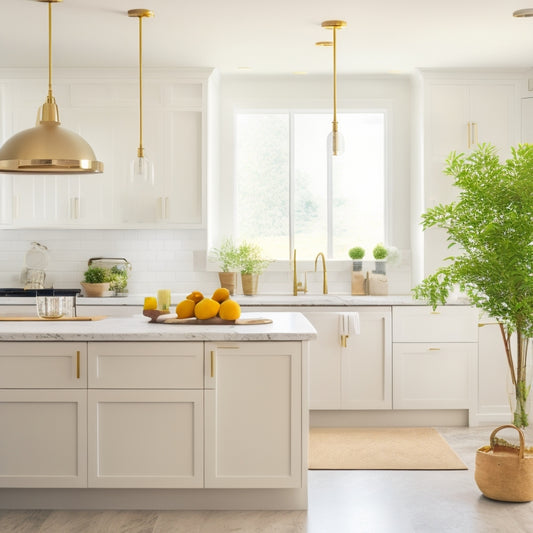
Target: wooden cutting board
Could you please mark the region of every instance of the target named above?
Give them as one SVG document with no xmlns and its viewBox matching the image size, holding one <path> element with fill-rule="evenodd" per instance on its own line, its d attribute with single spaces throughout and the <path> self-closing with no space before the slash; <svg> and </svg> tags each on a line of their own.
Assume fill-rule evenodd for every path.
<svg viewBox="0 0 533 533">
<path fill-rule="evenodd" d="M 66 317 L 62 317 L 53 319 L 49 319 L 41 318 L 37 316 L 26 316 L 22 317 L 10 316 L 0 316 L 0 321 L 44 321 L 48 322 L 57 321 L 92 321 L 101 320 L 107 317 L 103 316 L 94 316 L 86 317 L 88 316 Z"/>
<path fill-rule="evenodd" d="M 189 318 L 178 319 L 175 314 L 165 314 L 158 310 L 143 310 L 143 314 L 151 319 L 150 323 L 171 324 L 204 325 L 256 325 L 273 323 L 271 319 L 261 318 L 241 318 L 234 320 L 224 320 L 219 317 L 214 317 L 209 319 L 201 320 L 194 318 L 195 317 Z M 166 315 L 170 318 L 165 319 Z"/>
</svg>

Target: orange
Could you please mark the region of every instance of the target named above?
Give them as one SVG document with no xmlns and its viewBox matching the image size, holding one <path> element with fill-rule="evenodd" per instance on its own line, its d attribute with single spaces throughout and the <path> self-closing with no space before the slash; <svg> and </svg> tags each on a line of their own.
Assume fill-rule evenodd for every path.
<svg viewBox="0 0 533 533">
<path fill-rule="evenodd" d="M 239 318 L 241 314 L 241 310 L 240 306 L 236 301 L 228 299 L 223 302 L 220 306 L 219 315 L 221 319 L 226 320 L 235 320 Z"/>
<path fill-rule="evenodd" d="M 153 310 L 157 309 L 157 299 L 154 297 L 145 297 L 144 302 L 144 307 L 142 307 L 146 310 Z"/>
<path fill-rule="evenodd" d="M 216 289 L 212 296 L 212 299 L 220 303 L 221 303 L 229 298 L 230 296 L 229 290 L 221 287 Z"/>
<path fill-rule="evenodd" d="M 194 312 L 195 306 L 195 302 L 189 299 L 185 299 L 177 304 L 176 309 L 176 313 L 179 318 L 190 318 L 195 316 Z"/>
<path fill-rule="evenodd" d="M 194 291 L 192 292 L 185 297 L 190 300 L 191 300 L 196 303 L 200 302 L 204 297 L 202 293 L 198 291 Z"/>
<path fill-rule="evenodd" d="M 214 300 L 210 298 L 205 298 L 197 303 L 194 309 L 194 313 L 197 319 L 203 320 L 211 318 L 216 316 L 220 308 L 220 304 Z"/>
</svg>

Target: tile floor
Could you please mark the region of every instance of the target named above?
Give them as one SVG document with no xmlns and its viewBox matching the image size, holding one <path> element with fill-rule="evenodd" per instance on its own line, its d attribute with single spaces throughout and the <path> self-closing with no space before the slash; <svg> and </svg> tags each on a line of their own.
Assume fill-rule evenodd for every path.
<svg viewBox="0 0 533 533">
<path fill-rule="evenodd" d="M 533 503 L 515 504 L 491 501 L 481 495 L 474 481 L 475 452 L 478 447 L 487 443 L 492 428 L 437 428 L 470 469 L 460 471 L 309 471 L 309 510 L 305 511 L 156 511 L 0 511 L 0 533 L 222 533 L 298 533 L 529 533 L 533 531 Z"/>
</svg>

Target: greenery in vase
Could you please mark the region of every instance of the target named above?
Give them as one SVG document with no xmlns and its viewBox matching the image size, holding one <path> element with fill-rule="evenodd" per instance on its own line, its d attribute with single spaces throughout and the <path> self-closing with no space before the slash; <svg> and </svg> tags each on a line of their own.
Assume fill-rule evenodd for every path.
<svg viewBox="0 0 533 533">
<path fill-rule="evenodd" d="M 117 292 L 123 292 L 127 285 L 128 279 L 128 273 L 127 269 L 122 267 L 118 265 L 114 265 L 110 270 L 109 273 L 110 289 Z"/>
<path fill-rule="evenodd" d="M 231 238 L 227 238 L 222 243 L 219 248 L 215 248 L 211 251 L 211 255 L 218 264 L 222 272 L 229 272 L 238 271 L 240 267 L 240 254 L 239 247 L 235 245 Z"/>
<path fill-rule="evenodd" d="M 100 283 L 104 283 L 112 281 L 111 278 L 111 274 L 109 270 L 102 267 L 90 266 L 84 274 L 84 282 L 92 284 Z"/>
<path fill-rule="evenodd" d="M 241 274 L 261 274 L 268 266 L 272 261 L 264 257 L 262 248 L 259 245 L 245 241 L 243 241 L 238 248 L 239 254 L 239 267 Z"/>
<path fill-rule="evenodd" d="M 533 335 L 533 145 L 522 145 L 512 149 L 511 158 L 501 164 L 493 146 L 484 143 L 469 155 L 452 153 L 447 160 L 446 174 L 454 177 L 454 185 L 460 189 L 458 200 L 447 205 L 441 205 L 428 209 L 423 216 L 422 225 L 424 229 L 435 226 L 446 230 L 450 247 L 456 246 L 458 254 L 446 259 L 450 262 L 424 279 L 413 291 L 416 298 L 426 298 L 434 308 L 440 303 L 444 304 L 454 286 L 458 286 L 470 299 L 472 303 L 499 322 L 511 379 L 515 390 L 516 404 L 514 414 L 514 426 L 527 427 L 529 422 L 526 407 L 531 384 L 527 382 L 527 372 L 529 340 Z M 511 342 L 513 333 L 517 336 L 514 357 Z"/>
<path fill-rule="evenodd" d="M 374 247 L 373 251 L 373 255 L 374 259 L 379 260 L 383 260 L 387 258 L 388 252 L 387 248 L 382 244 L 378 244 Z"/>
<path fill-rule="evenodd" d="M 361 247 L 354 247 L 350 249 L 348 253 L 350 258 L 353 260 L 362 260 L 365 254 L 365 250 Z"/>
</svg>

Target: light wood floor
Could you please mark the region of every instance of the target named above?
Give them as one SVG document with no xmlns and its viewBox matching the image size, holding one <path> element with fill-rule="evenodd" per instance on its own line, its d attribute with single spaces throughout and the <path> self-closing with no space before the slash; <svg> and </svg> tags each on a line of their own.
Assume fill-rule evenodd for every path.
<svg viewBox="0 0 533 533">
<path fill-rule="evenodd" d="M 294 533 L 298 532 L 319 533 L 527 533 L 533 532 L 533 503 L 514 504 L 491 501 L 481 495 L 474 481 L 475 450 L 488 442 L 491 428 L 437 428 L 470 469 L 458 471 L 309 471 L 309 511 L 263 511 L 156 511 L 0 511 L 0 533 L 165 533 L 170 532 L 197 533 L 264 533 Z"/>
</svg>

